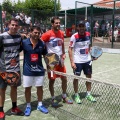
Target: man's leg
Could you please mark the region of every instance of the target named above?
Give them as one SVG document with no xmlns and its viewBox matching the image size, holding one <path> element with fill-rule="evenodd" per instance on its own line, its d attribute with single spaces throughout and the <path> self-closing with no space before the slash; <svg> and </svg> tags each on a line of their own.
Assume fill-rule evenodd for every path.
<svg viewBox="0 0 120 120">
<path fill-rule="evenodd" d="M 75 95 L 74 94 L 74 99 L 77 104 L 81 104 L 82 103 L 80 97 L 78 93 L 78 79 L 74 79 L 73 83 Z M 76 69 L 74 71 L 74 75 L 80 76 L 81 74 L 82 68 L 82 64 L 80 64 L 76 63 L 75 66 L 76 64 Z"/>
<path fill-rule="evenodd" d="M 17 86 L 11 86 L 11 89 L 10 94 L 12 102 L 12 106 L 11 113 L 14 114 L 18 115 L 22 115 L 23 113 L 17 106 Z"/>
<path fill-rule="evenodd" d="M 74 88 L 74 92 L 77 93 L 78 93 L 78 79 L 74 79 L 73 84 Z"/>
<path fill-rule="evenodd" d="M 0 88 L 0 119 L 4 119 L 5 117 L 4 110 L 3 110 L 5 99 L 5 94 L 6 88 Z"/>
<path fill-rule="evenodd" d="M 25 116 L 29 116 L 31 112 L 31 88 L 33 87 L 29 86 L 31 87 L 25 87 L 25 97 L 27 105 L 25 111 L 24 112 Z"/>
<path fill-rule="evenodd" d="M 74 102 L 68 98 L 66 94 L 67 86 L 67 80 L 66 76 L 62 76 L 61 78 L 62 82 L 62 89 L 63 93 L 62 94 L 63 102 L 65 102 L 69 104 L 72 104 Z"/>
<path fill-rule="evenodd" d="M 27 103 L 30 103 L 31 101 L 31 88 L 33 87 L 26 87 L 25 90 L 25 98 Z"/>
<path fill-rule="evenodd" d="M 52 97 L 54 97 L 54 84 L 55 80 L 49 80 L 49 90 Z"/>
<path fill-rule="evenodd" d="M 87 90 L 86 99 L 87 99 L 92 102 L 96 102 L 95 98 L 91 95 L 91 82 L 86 82 L 86 86 Z M 86 75 L 86 77 L 91 79 L 91 73 L 90 75 Z"/>
<path fill-rule="evenodd" d="M 87 91 L 91 91 L 91 82 L 86 82 L 86 85 Z M 91 75 L 86 75 L 86 78 L 91 78 Z"/>
<path fill-rule="evenodd" d="M 61 77 L 62 83 L 62 88 L 63 94 L 66 94 L 67 86 L 67 78 L 64 76 Z M 64 97 L 66 97 L 65 95 Z"/>
<path fill-rule="evenodd" d="M 48 113 L 48 109 L 42 104 L 43 94 L 43 86 L 39 86 L 38 88 L 37 86 L 37 91 L 38 101 L 38 105 L 37 110 L 38 110 L 46 114 Z"/>
</svg>

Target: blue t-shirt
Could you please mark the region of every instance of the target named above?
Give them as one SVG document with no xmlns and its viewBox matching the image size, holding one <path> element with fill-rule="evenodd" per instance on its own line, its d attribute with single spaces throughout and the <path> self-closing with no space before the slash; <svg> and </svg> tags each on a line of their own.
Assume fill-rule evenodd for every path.
<svg viewBox="0 0 120 120">
<path fill-rule="evenodd" d="M 23 70 L 23 75 L 30 76 L 44 76 L 45 72 L 42 62 L 42 55 L 46 55 L 47 53 L 47 51 L 45 45 L 43 41 L 39 40 L 35 48 L 32 47 L 32 44 L 29 38 L 22 41 L 22 48 L 24 53 L 24 57 Z"/>
</svg>

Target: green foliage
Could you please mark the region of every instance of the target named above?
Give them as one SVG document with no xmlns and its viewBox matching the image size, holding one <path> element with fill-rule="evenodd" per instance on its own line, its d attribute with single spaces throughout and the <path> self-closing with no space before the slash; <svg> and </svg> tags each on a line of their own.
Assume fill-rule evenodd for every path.
<svg viewBox="0 0 120 120">
<path fill-rule="evenodd" d="M 19 0 L 18 1 L 17 3 L 14 3 L 14 11 L 18 11 L 17 12 L 19 11 L 20 12 L 24 10 L 25 8 L 25 2 L 22 2 Z"/>
<path fill-rule="evenodd" d="M 55 0 L 27 0 L 21 1 L 23 0 L 18 0 L 18 2 L 13 2 L 12 4 L 12 1 L 8 0 L 4 0 L 3 4 L 2 5 L 3 9 L 7 11 L 7 13 L 11 14 L 13 12 L 11 11 L 20 12 L 24 11 L 25 14 L 30 15 L 35 18 L 40 19 L 40 18 L 44 19 L 48 19 L 47 18 L 54 15 L 55 9 L 55 5 L 56 5 L 56 9 L 57 11 L 60 10 L 61 5 L 60 4 L 60 0 L 56 0 L 56 4 L 55 4 Z"/>
<path fill-rule="evenodd" d="M 2 9 L 6 11 L 8 13 L 12 13 L 13 10 L 12 3 L 10 0 L 4 0 L 2 4 Z"/>
</svg>

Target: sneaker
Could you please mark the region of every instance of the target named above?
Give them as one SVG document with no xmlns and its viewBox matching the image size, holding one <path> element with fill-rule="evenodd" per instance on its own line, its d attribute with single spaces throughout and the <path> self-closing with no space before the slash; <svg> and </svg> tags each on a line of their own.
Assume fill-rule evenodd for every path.
<svg viewBox="0 0 120 120">
<path fill-rule="evenodd" d="M 42 105 L 43 106 L 38 106 L 37 109 L 38 110 L 46 114 L 48 113 L 48 109 L 46 108 Z"/>
<path fill-rule="evenodd" d="M 5 113 L 4 112 L 0 112 L 0 120 L 5 120 Z"/>
<path fill-rule="evenodd" d="M 25 116 L 30 116 L 31 112 L 31 107 L 26 107 L 25 111 L 24 112 Z"/>
<path fill-rule="evenodd" d="M 91 95 L 87 95 L 86 98 L 88 100 L 92 102 L 96 102 L 95 98 L 90 94 Z"/>
<path fill-rule="evenodd" d="M 67 97 L 64 98 L 62 97 L 64 103 L 70 104 L 74 104 L 72 103 L 74 102 Z"/>
<path fill-rule="evenodd" d="M 80 96 L 79 95 L 75 95 L 75 101 L 77 104 L 81 104 L 82 103 L 80 99 Z"/>
<path fill-rule="evenodd" d="M 15 115 L 24 115 L 24 113 L 17 107 L 11 109 L 11 113 Z"/>
<path fill-rule="evenodd" d="M 56 99 L 52 99 L 51 102 L 52 106 L 54 107 L 58 107 L 58 101 Z"/>
</svg>

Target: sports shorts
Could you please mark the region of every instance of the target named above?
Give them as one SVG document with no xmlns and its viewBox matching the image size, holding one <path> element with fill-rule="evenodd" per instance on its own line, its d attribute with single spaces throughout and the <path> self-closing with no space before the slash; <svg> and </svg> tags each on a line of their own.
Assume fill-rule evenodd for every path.
<svg viewBox="0 0 120 120">
<path fill-rule="evenodd" d="M 83 69 L 84 74 L 87 75 L 91 75 L 92 73 L 92 65 L 88 65 L 91 63 L 89 62 L 85 62 L 87 63 L 75 63 L 77 68 L 74 70 L 74 75 L 76 75 L 80 76 Z"/>
<path fill-rule="evenodd" d="M 36 87 L 39 86 L 43 86 L 44 82 L 44 76 L 27 76 L 23 75 L 23 87 L 27 87 L 36 86 Z"/>
<path fill-rule="evenodd" d="M 56 71 L 66 73 L 66 68 L 64 64 L 64 66 L 58 65 L 56 67 L 55 65 L 54 71 Z M 52 78 L 51 76 L 51 72 L 48 72 L 48 78 L 51 80 L 55 80 L 57 78 L 61 78 L 63 76 L 59 75 L 58 75 L 54 73 Z"/>
</svg>

